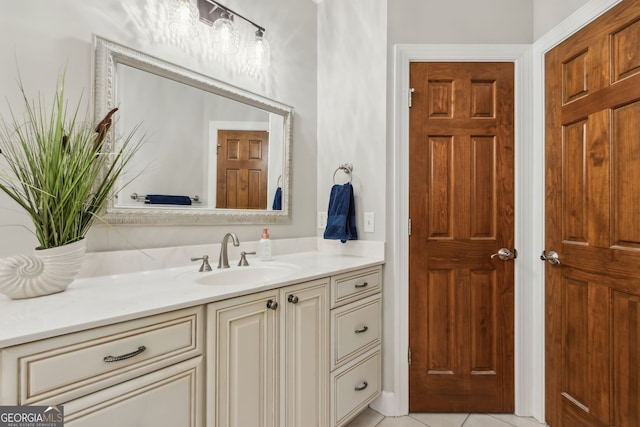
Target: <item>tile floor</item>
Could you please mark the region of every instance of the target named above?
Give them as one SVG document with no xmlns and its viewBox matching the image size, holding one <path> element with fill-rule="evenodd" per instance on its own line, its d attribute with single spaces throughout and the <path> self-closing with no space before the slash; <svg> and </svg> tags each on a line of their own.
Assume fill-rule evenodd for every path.
<svg viewBox="0 0 640 427">
<path fill-rule="evenodd" d="M 424 413 L 414 413 L 407 416 L 399 417 L 386 417 L 369 408 L 360 415 L 345 427 L 541 427 L 546 426 L 533 418 L 519 417 L 512 414 L 474 414 L 460 413 L 446 414 Z"/>
</svg>

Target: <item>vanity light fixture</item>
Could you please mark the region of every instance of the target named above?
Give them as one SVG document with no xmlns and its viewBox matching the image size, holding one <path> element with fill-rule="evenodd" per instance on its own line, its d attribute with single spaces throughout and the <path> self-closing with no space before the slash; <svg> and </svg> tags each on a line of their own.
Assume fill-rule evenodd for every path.
<svg viewBox="0 0 640 427">
<path fill-rule="evenodd" d="M 269 41 L 264 38 L 264 32 L 260 29 L 258 29 L 255 34 L 255 38 L 254 43 L 251 49 L 249 58 L 250 66 L 257 70 L 268 67 L 270 62 L 270 46 Z"/>
<path fill-rule="evenodd" d="M 212 25 L 212 47 L 218 52 L 225 54 L 235 54 L 242 50 L 240 57 L 246 61 L 245 66 L 248 70 L 258 71 L 267 67 L 270 62 L 270 44 L 264 36 L 265 28 L 214 0 L 198 0 L 201 21 Z M 255 37 L 250 34 L 243 37 L 240 33 L 238 24 L 244 21 L 255 28 Z M 203 8 L 203 4 L 207 6 Z"/>
<path fill-rule="evenodd" d="M 180 38 L 194 38 L 199 35 L 197 25 L 199 17 L 199 12 L 197 7 L 189 0 L 176 0 L 170 16 L 169 29 L 174 35 Z"/>
<path fill-rule="evenodd" d="M 216 19 L 212 27 L 212 45 L 215 50 L 223 54 L 234 54 L 238 52 L 239 44 L 239 37 L 238 30 L 233 20 L 233 17 L 228 10 L 223 10 L 221 14 L 220 18 Z"/>
</svg>

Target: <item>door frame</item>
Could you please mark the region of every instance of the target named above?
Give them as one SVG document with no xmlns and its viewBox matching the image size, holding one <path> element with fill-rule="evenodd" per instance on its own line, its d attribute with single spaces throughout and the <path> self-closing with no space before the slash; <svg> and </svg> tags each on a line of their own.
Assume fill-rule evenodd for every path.
<svg viewBox="0 0 640 427">
<path fill-rule="evenodd" d="M 434 45 L 396 44 L 393 50 L 393 130 L 393 145 L 389 152 L 393 157 L 390 163 L 393 167 L 390 186 L 395 206 L 391 209 L 390 232 L 387 242 L 388 252 L 394 254 L 386 268 L 387 281 L 395 284 L 392 324 L 393 365 L 385 364 L 385 368 L 393 370 L 393 383 L 387 386 L 392 392 L 385 392 L 372 406 L 387 415 L 404 415 L 408 413 L 408 300 L 408 184 L 409 112 L 406 107 L 409 101 L 409 62 L 467 61 L 490 62 L 511 61 L 515 66 L 515 225 L 515 242 L 520 254 L 515 266 L 515 413 L 524 416 L 532 416 L 541 421 L 545 419 L 544 396 L 544 338 L 544 265 L 538 258 L 544 246 L 544 54 L 622 0 L 591 0 L 531 45 Z"/>
<path fill-rule="evenodd" d="M 514 62 L 515 92 L 514 106 L 515 182 L 515 245 L 520 254 L 515 266 L 515 317 L 514 321 L 515 367 L 515 405 L 517 414 L 531 414 L 531 409 L 526 404 L 536 384 L 532 374 L 535 370 L 533 357 L 535 337 L 532 318 L 533 311 L 528 305 L 534 298 L 533 285 L 524 286 L 523 271 L 531 252 L 518 243 L 523 240 L 531 238 L 531 227 L 526 229 L 518 224 L 531 223 L 532 212 L 523 210 L 523 205 L 532 205 L 524 200 L 526 194 L 531 195 L 523 190 L 522 171 L 533 167 L 531 148 L 531 134 L 528 120 L 531 116 L 531 108 L 526 101 L 531 79 L 529 59 L 530 45 L 395 45 L 394 50 L 395 82 L 394 115 L 394 205 L 393 244 L 397 260 L 408 260 L 408 235 L 407 230 L 409 179 L 409 112 L 407 108 L 409 98 L 409 63 L 417 62 Z M 396 335 L 394 375 L 399 393 L 397 404 L 408 413 L 408 363 L 406 355 L 409 334 L 408 315 L 408 262 L 401 261 L 397 264 L 393 281 L 397 286 L 394 313 Z M 538 284 L 540 291 L 540 311 L 544 300 L 544 287 Z M 539 387 L 544 391 L 542 379 L 538 377 Z M 544 328 L 540 327 L 539 335 L 544 333 Z M 541 344 L 541 355 L 544 356 L 544 348 Z M 526 341 L 521 337 L 533 337 Z M 536 267 L 527 265 L 527 269 Z"/>
</svg>

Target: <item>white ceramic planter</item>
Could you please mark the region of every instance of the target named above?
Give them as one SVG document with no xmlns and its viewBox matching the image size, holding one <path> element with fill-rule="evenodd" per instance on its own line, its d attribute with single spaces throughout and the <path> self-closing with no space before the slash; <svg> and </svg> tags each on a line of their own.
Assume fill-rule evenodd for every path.
<svg viewBox="0 0 640 427">
<path fill-rule="evenodd" d="M 81 268 L 86 248 L 86 243 L 84 239 L 77 242 L 58 247 L 41 250 L 35 250 L 33 256 L 21 255 L 0 259 L 0 292 L 14 299 L 32 298 L 64 291 L 74 279 Z"/>
</svg>

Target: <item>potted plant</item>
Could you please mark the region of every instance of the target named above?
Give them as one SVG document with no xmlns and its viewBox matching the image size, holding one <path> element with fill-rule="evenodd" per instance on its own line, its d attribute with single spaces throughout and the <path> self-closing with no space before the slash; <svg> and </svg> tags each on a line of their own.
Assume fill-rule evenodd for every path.
<svg viewBox="0 0 640 427">
<path fill-rule="evenodd" d="M 40 96 L 37 102 L 29 101 L 21 81 L 19 85 L 25 109 L 24 118 L 20 119 L 11 107 L 9 119 L 0 118 L 0 189 L 24 209 L 31 219 L 39 245 L 32 256 L 17 256 L 0 259 L 0 292 L 15 298 L 26 298 L 64 291 L 73 280 L 81 267 L 85 249 L 84 237 L 103 209 L 126 165 L 140 146 L 133 138 L 135 130 L 116 144 L 113 138 L 109 138 L 113 115 L 117 109 L 111 110 L 98 125 L 79 119 L 80 104 L 69 111 L 64 97 L 64 74 L 60 81 L 51 107 L 47 108 Z"/>
</svg>

